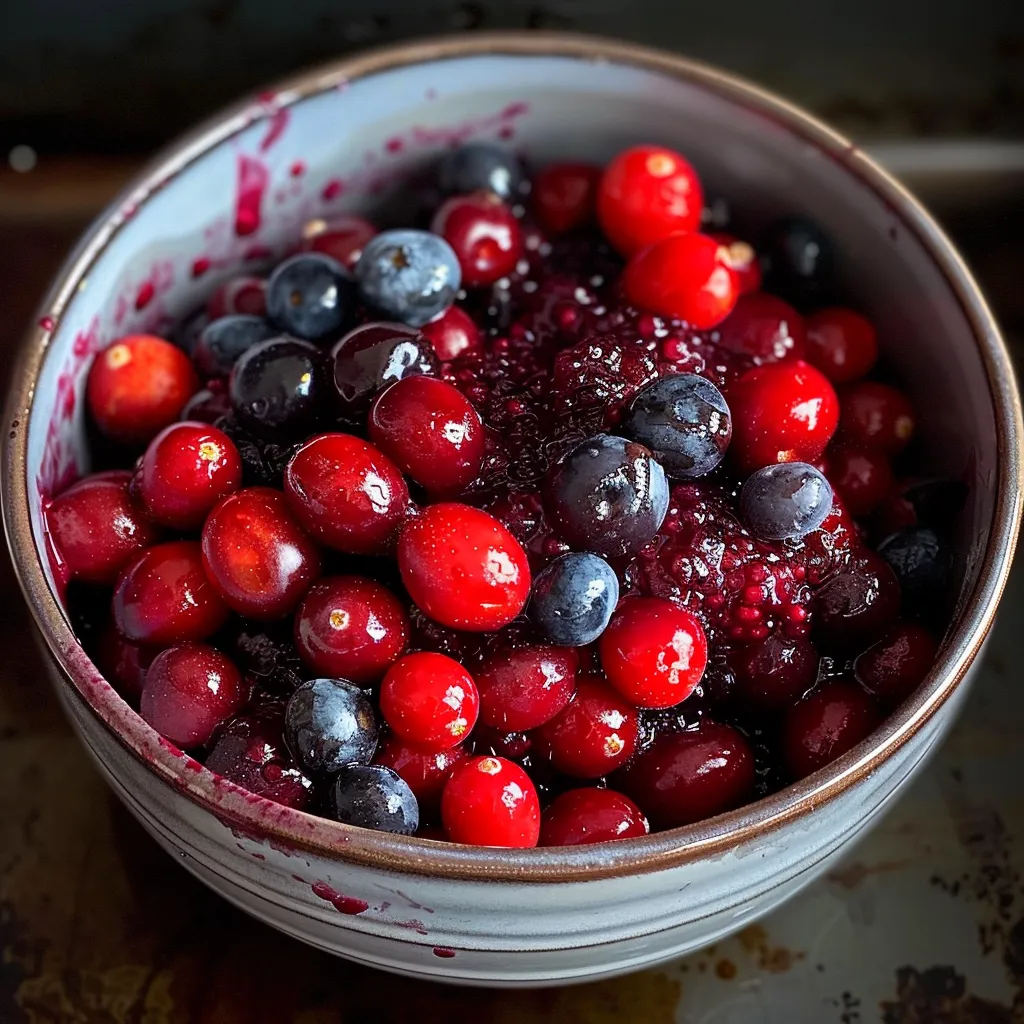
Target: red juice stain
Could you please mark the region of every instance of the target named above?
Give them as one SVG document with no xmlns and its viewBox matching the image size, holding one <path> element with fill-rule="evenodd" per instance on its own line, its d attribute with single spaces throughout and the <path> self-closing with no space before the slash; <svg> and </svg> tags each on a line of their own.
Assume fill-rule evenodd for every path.
<svg viewBox="0 0 1024 1024">
<path fill-rule="evenodd" d="M 43 316 L 38 322 L 39 327 L 46 331 L 50 331 L 54 330 L 55 322 L 52 316 Z"/>
<path fill-rule="evenodd" d="M 322 196 L 323 200 L 328 201 L 332 200 L 343 194 L 345 186 L 343 182 L 339 179 L 332 179 L 326 183 L 322 191 Z"/>
<path fill-rule="evenodd" d="M 261 861 L 265 861 L 266 857 L 262 853 L 254 852 L 251 855 L 253 858 Z"/>
<path fill-rule="evenodd" d="M 135 311 L 140 311 L 150 304 L 155 294 L 155 286 L 151 280 L 147 280 L 138 289 L 134 302 Z"/>
<path fill-rule="evenodd" d="M 510 104 L 502 110 L 500 117 L 504 120 L 510 120 L 525 115 L 529 109 L 529 105 L 521 101 Z"/>
<path fill-rule="evenodd" d="M 261 204 L 268 182 L 268 173 L 266 168 L 260 161 L 245 155 L 239 155 L 237 167 L 237 184 L 235 216 L 235 233 L 239 236 L 247 236 L 257 232 L 261 223 Z"/>
<path fill-rule="evenodd" d="M 198 258 L 192 263 L 191 274 L 193 278 L 198 278 L 204 275 L 210 269 L 212 262 L 210 258 L 204 256 Z"/>
<path fill-rule="evenodd" d="M 393 153 L 400 153 L 404 147 L 404 141 L 399 137 L 394 137 L 386 141 L 385 147 L 388 152 Z"/>
<path fill-rule="evenodd" d="M 300 883 L 305 884 L 305 879 L 300 876 L 296 874 L 293 874 L 292 877 L 294 880 Z"/>
<path fill-rule="evenodd" d="M 349 915 L 356 915 L 361 914 L 369 908 L 369 903 L 360 899 L 347 896 L 339 892 L 323 881 L 314 881 L 311 886 L 312 892 L 319 898 L 331 903 L 339 912 Z"/>
<path fill-rule="evenodd" d="M 515 129 L 510 125 L 504 125 L 498 132 L 498 137 L 504 140 L 507 140 L 513 138 L 515 134 Z"/>
<path fill-rule="evenodd" d="M 456 956 L 456 951 L 447 947 L 434 947 L 432 951 L 435 956 L 441 958 L 452 958 Z"/>
<path fill-rule="evenodd" d="M 393 922 L 396 926 L 408 929 L 416 932 L 416 933 L 424 936 L 429 934 L 427 929 L 422 921 L 415 919 L 411 919 L 407 921 L 397 921 Z"/>
<path fill-rule="evenodd" d="M 286 128 L 289 120 L 289 111 L 285 108 L 273 109 L 269 119 L 267 130 L 259 146 L 260 152 L 266 153 L 282 135 Z"/>
<path fill-rule="evenodd" d="M 306 164 L 301 160 L 295 160 L 291 165 L 289 172 L 291 176 L 296 178 L 304 175 L 306 171 Z"/>
</svg>

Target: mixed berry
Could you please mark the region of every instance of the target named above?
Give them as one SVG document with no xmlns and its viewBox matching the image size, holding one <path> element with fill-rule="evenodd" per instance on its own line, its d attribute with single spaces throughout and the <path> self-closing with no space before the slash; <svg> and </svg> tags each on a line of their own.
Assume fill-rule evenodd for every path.
<svg viewBox="0 0 1024 1024">
<path fill-rule="evenodd" d="M 270 275 L 224 282 L 171 340 L 138 334 L 116 340 L 96 357 L 86 386 L 97 471 L 53 499 L 46 514 L 52 543 L 71 581 L 67 599 L 84 645 L 124 697 L 162 736 L 257 795 L 363 827 L 499 847 L 593 843 L 684 825 L 729 810 L 818 770 L 862 740 L 930 671 L 942 632 L 959 485 L 908 477 L 916 415 L 906 396 L 883 377 L 875 329 L 865 316 L 840 304 L 833 246 L 816 225 L 797 216 L 775 224 L 757 246 L 741 232 L 704 234 L 704 189 L 687 159 L 661 146 L 632 147 L 603 169 L 579 163 L 550 166 L 531 176 L 511 152 L 470 142 L 442 159 L 430 190 L 436 199 L 419 224 L 380 229 L 355 215 L 311 223 Z"/>
</svg>

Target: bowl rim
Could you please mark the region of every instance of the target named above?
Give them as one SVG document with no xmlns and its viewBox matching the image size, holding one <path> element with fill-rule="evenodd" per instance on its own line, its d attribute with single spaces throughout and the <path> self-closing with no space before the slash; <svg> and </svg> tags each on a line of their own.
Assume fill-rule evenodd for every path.
<svg viewBox="0 0 1024 1024">
<path fill-rule="evenodd" d="M 932 718 L 958 687 L 990 631 L 1010 567 L 1021 519 L 1022 471 L 1019 455 L 1024 428 L 1010 357 L 979 288 L 950 241 L 917 201 L 893 178 L 852 143 L 803 110 L 745 80 L 702 63 L 659 50 L 593 36 L 556 32 L 493 32 L 402 43 L 341 58 L 289 78 L 221 112 L 159 153 L 96 219 L 64 263 L 19 351 L 7 403 L 8 436 L 2 451 L 2 495 L 5 530 L 15 570 L 39 632 L 78 699 L 137 761 L 192 802 L 247 838 L 354 864 L 447 879 L 541 882 L 589 881 L 666 869 L 701 858 L 724 855 L 747 840 L 771 832 L 822 807 L 871 774 Z M 198 158 L 272 112 L 357 79 L 415 64 L 489 55 L 552 57 L 623 64 L 673 77 L 759 113 L 843 165 L 851 176 L 887 204 L 928 253 L 965 313 L 987 375 L 996 426 L 998 469 L 991 533 L 976 583 L 924 684 L 860 745 L 816 773 L 752 804 L 695 824 L 635 839 L 583 846 L 517 850 L 464 846 L 364 830 L 298 811 L 256 796 L 214 774 L 159 736 L 118 696 L 81 649 L 44 574 L 42 557 L 31 536 L 27 471 L 27 428 L 36 382 L 59 317 L 110 242 L 143 202 Z"/>
</svg>

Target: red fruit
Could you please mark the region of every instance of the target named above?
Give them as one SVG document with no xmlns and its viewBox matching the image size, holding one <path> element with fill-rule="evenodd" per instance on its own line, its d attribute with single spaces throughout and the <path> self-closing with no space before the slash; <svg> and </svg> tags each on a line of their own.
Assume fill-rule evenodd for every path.
<svg viewBox="0 0 1024 1024">
<path fill-rule="evenodd" d="M 843 651 L 861 649 L 878 639 L 898 617 L 900 606 L 900 588 L 896 577 L 889 565 L 878 555 L 865 549 L 861 551 L 855 561 L 845 569 L 830 578 L 818 589 L 815 600 L 815 628 L 826 644 Z"/>
<path fill-rule="evenodd" d="M 401 533 L 398 544 L 398 561 L 403 583 L 413 600 L 425 614 L 445 626 L 477 632 L 496 631 L 511 622 L 522 610 L 529 595 L 531 580 L 529 564 L 523 547 L 496 518 L 478 509 L 458 503 L 442 503 L 425 508 L 418 517 L 409 521 Z"/>
<path fill-rule="evenodd" d="M 370 412 L 368 428 L 371 441 L 403 471 L 435 497 L 455 496 L 465 489 L 479 474 L 484 458 L 484 428 L 478 413 L 459 389 L 446 381 L 426 376 L 413 376 L 397 381 L 376 398 Z"/>
<path fill-rule="evenodd" d="M 390 767 L 410 786 L 418 802 L 422 819 L 425 814 L 432 817 L 438 815 L 443 790 L 455 766 L 470 756 L 468 751 L 462 744 L 439 752 L 424 752 L 410 745 L 395 734 L 387 733 L 381 741 L 374 758 L 374 763 Z"/>
<path fill-rule="evenodd" d="M 411 745 L 426 751 L 438 751 L 451 748 L 466 738 L 475 726 L 479 711 L 479 695 L 474 680 L 462 665 L 447 656 L 431 652 L 409 654 L 398 660 L 387 672 L 381 684 L 379 698 L 381 713 L 393 732 Z"/>
<path fill-rule="evenodd" d="M 829 684 L 811 696 L 790 708 L 783 722 L 781 744 L 783 760 L 791 778 L 799 780 L 822 768 L 854 747 L 872 732 L 880 720 L 877 709 L 869 696 L 852 683 L 837 681 Z"/>
<path fill-rule="evenodd" d="M 820 527 L 803 538 L 802 544 L 807 583 L 816 587 L 831 575 L 848 565 L 853 553 L 862 546 L 856 524 L 843 503 L 841 497 L 834 493 L 832 508 Z"/>
<path fill-rule="evenodd" d="M 230 314 L 245 314 L 259 316 L 266 316 L 266 280 L 251 276 L 240 276 L 224 282 L 213 293 L 207 303 L 207 311 L 211 321 Z"/>
<path fill-rule="evenodd" d="M 86 392 L 90 413 L 102 433 L 120 443 L 139 444 L 147 442 L 162 429 L 175 421 L 190 397 L 199 387 L 199 381 L 186 354 L 168 341 L 150 335 L 130 335 L 115 341 L 97 355 L 89 371 Z"/>
<path fill-rule="evenodd" d="M 480 697 L 481 722 L 503 733 L 529 731 L 546 723 L 563 710 L 575 693 L 578 658 L 575 649 L 546 645 L 536 645 L 512 649 L 500 650 L 489 656 L 474 674 Z"/>
<path fill-rule="evenodd" d="M 915 430 L 915 415 L 908 398 L 897 389 L 874 381 L 862 381 L 844 388 L 840 394 L 841 412 L 840 424 L 843 439 L 854 445 L 878 449 L 890 455 L 898 454 L 907 445 Z"/>
<path fill-rule="evenodd" d="M 137 492 L 151 517 L 161 524 L 183 530 L 199 526 L 209 511 L 219 500 L 240 487 L 242 479 L 242 461 L 233 441 L 218 428 L 200 422 L 181 422 L 167 427 L 151 441 L 141 460 L 135 480 Z"/>
<path fill-rule="evenodd" d="M 314 437 L 298 449 L 284 472 L 284 489 L 292 512 L 304 528 L 328 546 L 352 554 L 379 554 L 387 550 L 406 515 L 409 503 L 408 489 L 398 467 L 375 447 L 351 435 L 336 433 Z"/>
<path fill-rule="evenodd" d="M 581 788 L 567 791 L 556 798 L 544 813 L 541 827 L 540 846 L 561 846 L 587 844 L 638 837 L 648 834 L 649 825 L 640 808 L 626 796 L 610 789 L 592 788 Z"/>
<path fill-rule="evenodd" d="M 727 251 L 723 257 L 736 274 L 741 294 L 756 292 L 761 288 L 762 274 L 760 262 L 756 252 L 750 244 L 726 233 L 716 232 L 709 235 Z"/>
<path fill-rule="evenodd" d="M 294 630 L 296 648 L 304 663 L 313 671 L 325 677 L 342 678 L 361 685 L 376 682 L 404 650 L 408 642 L 411 627 L 403 604 L 383 584 L 358 576 L 337 576 L 320 580 L 310 588 L 297 609 Z"/>
<path fill-rule="evenodd" d="M 530 734 L 523 732 L 503 732 L 479 722 L 471 738 L 472 751 L 475 755 L 490 754 L 521 762 L 533 749 L 533 740 Z"/>
<path fill-rule="evenodd" d="M 597 215 L 602 231 L 615 248 L 626 257 L 677 232 L 692 232 L 699 229 L 703 205 L 703 192 L 695 170 L 683 156 L 667 148 L 647 145 L 632 147 L 619 154 L 605 169 L 598 188 Z"/>
<path fill-rule="evenodd" d="M 730 453 L 739 470 L 747 473 L 771 464 L 794 461 L 814 463 L 820 458 L 836 429 L 839 416 L 839 402 L 831 383 L 817 370 L 802 360 L 756 367 L 746 372 L 729 387 L 727 397 L 732 415 L 733 431 Z"/>
<path fill-rule="evenodd" d="M 650 708 L 674 707 L 689 697 L 699 682 L 707 665 L 708 649 L 703 626 L 693 613 L 669 601 L 651 597 L 627 598 L 620 603 L 608 626 L 597 641 L 601 663 L 609 682 L 635 706 Z"/>
<path fill-rule="evenodd" d="M 873 512 L 890 493 L 893 483 L 893 476 L 888 457 L 880 450 L 852 448 L 846 445 L 837 445 L 828 452 L 829 464 L 828 479 L 841 497 L 851 515 L 861 517 Z"/>
<path fill-rule="evenodd" d="M 559 234 L 583 227 L 591 222 L 595 212 L 597 189 L 603 173 L 600 167 L 582 163 L 562 163 L 548 166 L 534 178 L 531 193 L 531 203 L 534 215 L 543 229 L 552 234 Z"/>
<path fill-rule="evenodd" d="M 858 682 L 873 695 L 889 703 L 896 704 L 908 697 L 923 680 L 934 664 L 937 648 L 936 640 L 926 629 L 914 623 L 898 622 L 875 644 L 859 656 L 854 663 L 854 673 Z"/>
<path fill-rule="evenodd" d="M 739 294 L 738 278 L 724 257 L 726 250 L 708 236 L 696 233 L 672 235 L 634 255 L 626 266 L 622 280 L 627 301 L 659 316 L 681 319 L 697 330 L 714 328 L 728 316 L 736 304 Z"/>
<path fill-rule="evenodd" d="M 122 568 L 144 548 L 156 542 L 160 531 L 129 493 L 131 473 L 118 470 L 95 474 L 78 481 L 51 502 L 45 512 L 46 526 L 56 550 L 72 578 L 98 583 L 112 583 Z"/>
<path fill-rule="evenodd" d="M 156 545 L 145 550 L 124 568 L 115 587 L 112 604 L 114 621 L 119 632 L 129 640 L 156 645 L 164 645 L 203 639 L 215 633 L 227 620 L 229 611 L 210 582 L 204 570 L 200 544 L 193 541 L 177 541 Z"/>
<path fill-rule="evenodd" d="M 690 824 L 735 808 L 748 800 L 755 781 L 755 759 L 748 742 L 735 728 L 705 721 L 698 729 L 671 733 L 663 733 L 624 770 L 616 776 L 616 784 L 641 807 L 655 829 L 668 829 Z"/>
<path fill-rule="evenodd" d="M 814 684 L 817 676 L 818 656 L 814 645 L 806 638 L 792 638 L 776 633 L 759 643 L 739 649 L 730 659 L 736 678 L 739 696 L 747 707 L 756 712 L 782 710 L 801 698 Z"/>
<path fill-rule="evenodd" d="M 302 247 L 303 251 L 313 251 L 323 253 L 331 257 L 343 266 L 353 270 L 366 244 L 377 234 L 377 230 L 373 224 L 358 216 L 349 214 L 336 217 L 327 220 L 318 219 L 308 222 L 304 229 Z"/>
<path fill-rule="evenodd" d="M 249 696 L 249 687 L 233 663 L 221 652 L 205 644 L 183 643 L 162 651 L 153 661 L 148 671 L 140 702 L 140 713 L 143 719 L 159 733 L 180 747 L 189 748 L 206 744 L 216 730 L 245 704 Z"/>
<path fill-rule="evenodd" d="M 474 287 L 489 285 L 513 272 L 523 251 L 523 242 L 519 222 L 508 207 L 494 193 L 483 191 L 468 195 L 454 196 L 446 200 L 434 214 L 430 230 L 445 239 L 453 249 L 459 261 L 463 286 Z"/>
<path fill-rule="evenodd" d="M 806 345 L 805 329 L 802 318 L 790 305 L 775 296 L 760 291 L 740 296 L 734 309 L 718 328 L 718 342 L 731 351 L 751 357 L 756 364 L 776 362 L 788 359 L 803 359 Z"/>
<path fill-rule="evenodd" d="M 538 797 L 533 783 L 521 767 L 500 757 L 487 756 L 468 759 L 456 765 L 443 791 L 441 806 L 442 819 L 448 838 L 454 842 L 474 845 L 519 848 L 536 846 L 539 838 L 541 817 Z"/>
<path fill-rule="evenodd" d="M 320 572 L 320 555 L 316 546 L 289 513 L 287 501 L 280 491 L 264 487 L 253 487 L 238 491 L 222 500 L 208 516 L 202 532 L 202 555 L 204 569 L 214 587 L 229 607 L 242 615 L 259 619 L 281 618 L 290 612 Z"/>
<path fill-rule="evenodd" d="M 420 333 L 430 341 L 439 360 L 447 362 L 467 354 L 481 352 L 483 348 L 483 340 L 476 322 L 463 309 L 453 305 L 437 317 L 420 328 Z"/>
<path fill-rule="evenodd" d="M 136 706 L 140 697 L 148 668 L 159 649 L 133 643 L 123 637 L 111 622 L 99 633 L 94 661 L 107 680 L 126 701 Z"/>
<path fill-rule="evenodd" d="M 877 359 L 878 351 L 876 330 L 867 319 L 851 310 L 840 308 L 827 308 L 811 315 L 806 319 L 807 360 L 837 385 L 858 380 L 869 372 Z"/>
</svg>

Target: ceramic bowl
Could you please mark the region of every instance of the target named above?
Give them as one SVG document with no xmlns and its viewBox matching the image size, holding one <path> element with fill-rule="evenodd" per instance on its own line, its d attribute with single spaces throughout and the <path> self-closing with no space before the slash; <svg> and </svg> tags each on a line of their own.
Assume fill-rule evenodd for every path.
<svg viewBox="0 0 1024 1024">
<path fill-rule="evenodd" d="M 370 52 L 303 75 L 212 120 L 158 158 L 96 222 L 61 271 L 20 354 L 9 403 L 3 473 L 4 517 L 15 564 L 45 647 L 60 701 L 104 777 L 153 836 L 187 868 L 230 901 L 287 934 L 357 961 L 411 975 L 480 984 L 531 985 L 588 979 L 642 967 L 707 944 L 765 913 L 812 880 L 887 807 L 953 721 L 996 610 L 1010 562 L 1020 516 L 1020 410 L 1006 351 L 978 289 L 950 243 L 915 201 L 853 145 L 804 113 L 742 81 L 674 56 L 597 39 L 541 34 L 473 35 Z M 753 229 L 780 215 L 799 211 L 816 219 L 837 243 L 842 281 L 878 327 L 887 358 L 920 409 L 927 470 L 970 483 L 956 561 L 956 613 L 936 665 L 917 693 L 862 744 L 822 771 L 766 799 L 691 827 L 607 845 L 514 851 L 460 847 L 349 828 L 254 797 L 211 773 L 157 735 L 118 697 L 78 645 L 65 617 L 42 525 L 47 499 L 88 468 L 83 409 L 84 376 L 96 350 L 129 331 L 162 331 L 241 265 L 278 256 L 310 217 L 386 205 L 407 179 L 451 145 L 471 138 L 503 140 L 536 162 L 577 157 L 602 163 L 628 144 L 658 140 L 688 153 L 708 185 Z"/>
</svg>

